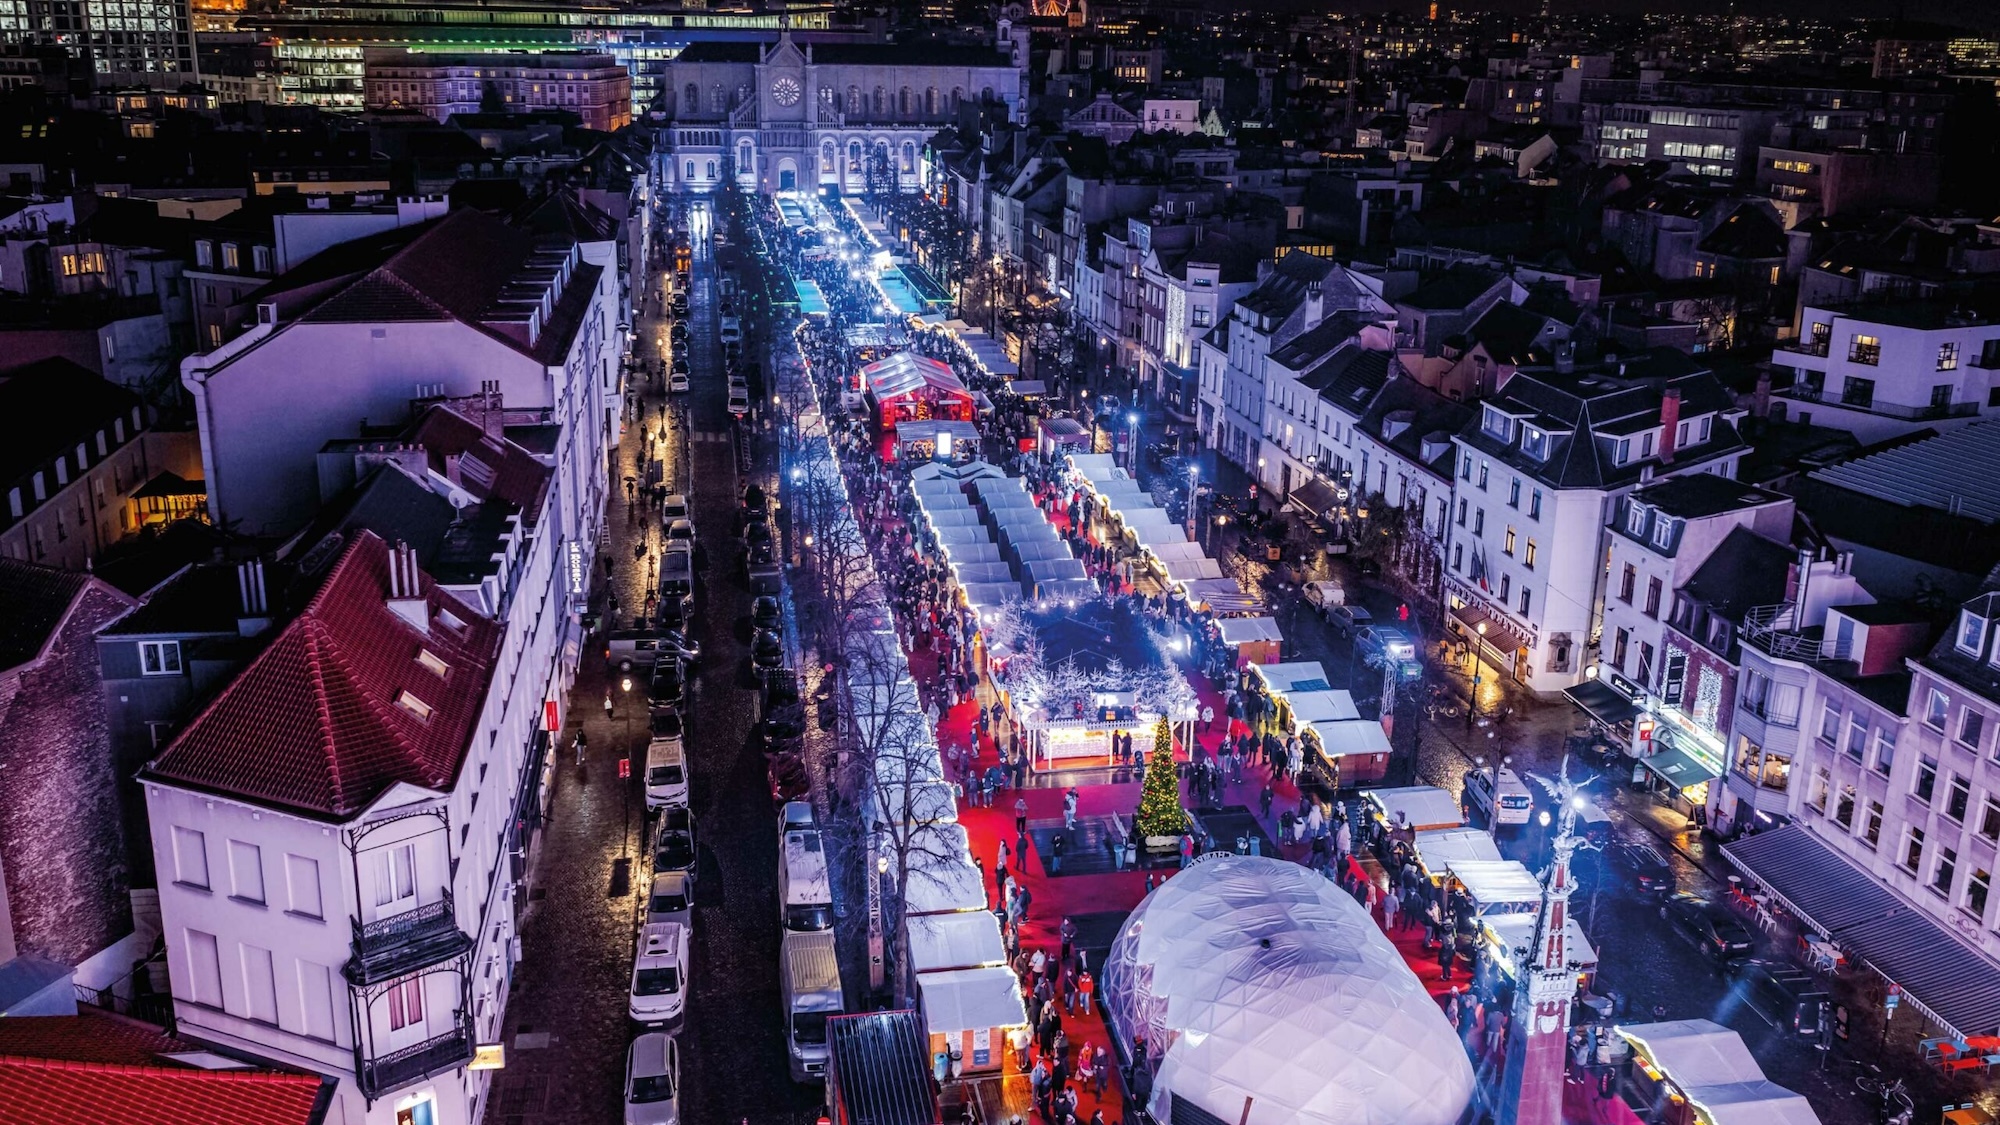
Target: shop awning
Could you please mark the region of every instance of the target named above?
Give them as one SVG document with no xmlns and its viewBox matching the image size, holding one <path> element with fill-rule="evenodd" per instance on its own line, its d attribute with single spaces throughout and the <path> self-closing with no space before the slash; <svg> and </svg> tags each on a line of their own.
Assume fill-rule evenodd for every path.
<svg viewBox="0 0 2000 1125">
<path fill-rule="evenodd" d="M 1400 826 L 1419 831 L 1463 825 L 1464 817 L 1460 803 L 1445 790 L 1430 786 L 1410 786 L 1364 790 L 1360 793 L 1362 798 L 1375 808 L 1383 820 L 1392 827 Z"/>
<path fill-rule="evenodd" d="M 1793 824 L 1740 839 L 1722 847 L 1726 858 L 1806 923 L 1904 989 L 1906 997 L 1938 1023 L 1961 1036 L 2000 1030 L 2000 965 L 1970 947 L 1828 847 L 1802 824 Z"/>
<path fill-rule="evenodd" d="M 1304 483 L 1293 489 L 1289 495 L 1291 502 L 1303 511 L 1316 518 L 1321 517 L 1337 504 L 1333 488 L 1325 482 L 1317 479 L 1309 479 Z"/>
<path fill-rule="evenodd" d="M 1005 966 L 1007 959 L 997 918 L 990 912 L 981 911 L 962 914 L 936 915 L 911 919 L 908 927 L 910 960 L 920 973 Z"/>
<path fill-rule="evenodd" d="M 1284 639 L 1275 619 L 1268 617 L 1225 618 L 1216 623 L 1223 643 L 1233 646 L 1253 642 L 1280 642 Z"/>
<path fill-rule="evenodd" d="M 1609 727 L 1615 727 L 1630 721 L 1639 711 L 1638 706 L 1621 692 L 1601 680 L 1591 679 L 1563 690 L 1564 697 L 1597 721 Z"/>
<path fill-rule="evenodd" d="M 1468 639 L 1479 638 L 1500 652 L 1514 652 L 1527 646 L 1527 638 L 1519 629 L 1491 610 L 1475 603 L 1470 603 L 1450 609 L 1451 616 L 1461 623 Z M 1482 624 L 1486 628 L 1481 632 Z"/>
<path fill-rule="evenodd" d="M 1539 904 L 1542 892 L 1540 881 L 1521 863 L 1512 860 L 1484 861 L 1469 860 L 1450 863 L 1448 873 L 1460 882 L 1483 914 L 1497 908 L 1527 904 Z"/>
<path fill-rule="evenodd" d="M 1234 578 L 1204 579 L 1188 583 L 1186 587 L 1190 604 L 1205 605 L 1212 611 L 1219 614 L 1256 612 L 1264 608 L 1260 598 L 1244 590 Z"/>
<path fill-rule="evenodd" d="M 1663 745 L 1657 752 L 1640 760 L 1647 769 L 1679 789 L 1684 789 L 1713 780 L 1720 776 L 1718 771 L 1703 763 L 1682 749 Z"/>
<path fill-rule="evenodd" d="M 960 1032 L 1024 1026 L 1027 1020 L 1020 983 L 1011 970 L 1004 966 L 922 973 L 918 974 L 918 985 L 927 1027 L 932 1034 L 952 1035 Z"/>
</svg>

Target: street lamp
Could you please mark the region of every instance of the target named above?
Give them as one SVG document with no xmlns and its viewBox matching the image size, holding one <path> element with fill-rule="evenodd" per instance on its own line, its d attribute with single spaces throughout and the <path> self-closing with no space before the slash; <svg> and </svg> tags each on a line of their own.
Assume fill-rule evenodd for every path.
<svg viewBox="0 0 2000 1125">
<path fill-rule="evenodd" d="M 1129 436 L 1128 447 L 1128 469 L 1136 479 L 1137 473 L 1139 430 L 1140 417 L 1136 411 L 1130 411 L 1128 415 Z"/>
<path fill-rule="evenodd" d="M 1187 530 L 1190 541 L 1197 541 L 1197 505 L 1199 490 L 1198 484 L 1199 468 L 1198 464 L 1189 464 L 1189 490 L 1187 504 Z"/>
</svg>

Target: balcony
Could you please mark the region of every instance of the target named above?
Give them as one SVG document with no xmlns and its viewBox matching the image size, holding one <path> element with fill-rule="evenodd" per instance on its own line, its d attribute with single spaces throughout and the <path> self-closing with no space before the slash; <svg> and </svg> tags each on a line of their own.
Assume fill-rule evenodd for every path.
<svg viewBox="0 0 2000 1125">
<path fill-rule="evenodd" d="M 1913 405 L 1876 401 L 1872 396 L 1867 399 L 1851 398 L 1844 394 L 1838 397 L 1826 394 L 1822 388 L 1801 383 L 1775 392 L 1775 397 L 1802 402 L 1836 405 L 1841 408 L 1912 421 L 1926 421 L 1977 416 L 1981 410 L 1979 404 L 1971 401 L 1942 404 Z"/>
<path fill-rule="evenodd" d="M 1790 346 L 1783 346 L 1774 350 L 1780 355 L 1795 355 L 1804 357 L 1825 358 L 1829 355 L 1829 340 L 1824 338 L 1818 339 L 1808 338 Z"/>
<path fill-rule="evenodd" d="M 1739 635 L 1742 641 L 1775 658 L 1810 663 L 1844 658 L 1844 654 L 1837 652 L 1832 644 L 1824 640 L 1821 629 L 1814 627 L 1803 630 L 1798 628 L 1799 608 L 1794 602 L 1754 607 L 1745 613 Z"/>
<path fill-rule="evenodd" d="M 474 940 L 457 926 L 452 897 L 448 894 L 438 901 L 368 923 L 354 922 L 353 955 L 343 971 L 352 984 L 365 986 L 401 977 L 417 970 L 457 957 L 471 948 Z"/>
<path fill-rule="evenodd" d="M 358 1059 L 356 1071 L 357 1082 L 366 1098 L 374 1099 L 437 1074 L 462 1067 L 471 1061 L 474 1053 L 474 1041 L 469 1017 L 465 1017 L 451 1031 L 380 1057 Z"/>
</svg>

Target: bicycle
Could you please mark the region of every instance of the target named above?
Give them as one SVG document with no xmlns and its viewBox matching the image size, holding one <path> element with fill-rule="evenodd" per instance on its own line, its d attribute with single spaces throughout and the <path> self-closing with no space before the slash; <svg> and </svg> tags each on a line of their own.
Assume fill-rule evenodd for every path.
<svg viewBox="0 0 2000 1125">
<path fill-rule="evenodd" d="M 1868 1064 L 1868 1073 L 1855 1076 L 1855 1084 L 1862 1092 L 1876 1095 L 1879 1101 L 1877 1119 L 1884 1125 L 1910 1125 L 1914 1112 L 1914 1098 L 1907 1092 L 1905 1080 L 1898 1078 L 1885 1080 L 1881 1075 L 1879 1066 Z"/>
</svg>

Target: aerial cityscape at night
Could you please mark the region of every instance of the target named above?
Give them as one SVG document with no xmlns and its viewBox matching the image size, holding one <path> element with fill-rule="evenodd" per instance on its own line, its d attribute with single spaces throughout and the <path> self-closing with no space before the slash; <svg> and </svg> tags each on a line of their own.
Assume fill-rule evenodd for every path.
<svg viewBox="0 0 2000 1125">
<path fill-rule="evenodd" d="M 0 420 L 0 841 L 0 1125 L 2000 1125 L 2000 231 L 2000 7 L 1921 0 L 1259 4 L 1109 0 L 0 0 Z"/>
</svg>

